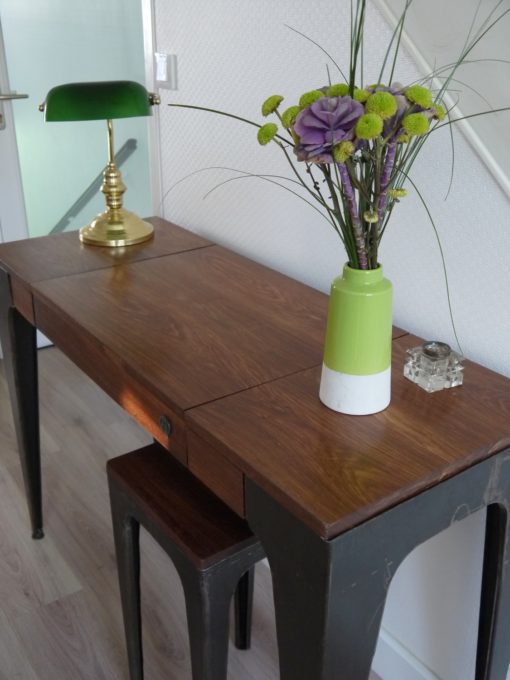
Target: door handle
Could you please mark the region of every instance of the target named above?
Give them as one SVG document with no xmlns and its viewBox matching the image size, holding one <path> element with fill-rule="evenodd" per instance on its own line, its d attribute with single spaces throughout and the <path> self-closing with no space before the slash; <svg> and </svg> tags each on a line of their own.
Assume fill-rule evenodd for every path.
<svg viewBox="0 0 510 680">
<path fill-rule="evenodd" d="M 2 94 L 0 92 L 0 101 L 2 101 L 20 99 L 28 98 L 29 95 L 27 94 L 10 93 Z"/>
<path fill-rule="evenodd" d="M 29 94 L 7 93 L 4 94 L 0 93 L 0 130 L 4 130 L 6 126 L 2 102 L 12 100 L 23 99 L 28 98 Z"/>
</svg>

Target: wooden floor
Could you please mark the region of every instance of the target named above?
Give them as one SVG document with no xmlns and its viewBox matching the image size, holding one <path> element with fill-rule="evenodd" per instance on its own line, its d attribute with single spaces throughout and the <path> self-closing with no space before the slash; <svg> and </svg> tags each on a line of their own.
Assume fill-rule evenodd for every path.
<svg viewBox="0 0 510 680">
<path fill-rule="evenodd" d="M 143 431 L 55 348 L 39 351 L 45 528 L 46 538 L 40 542 L 31 540 L 8 397 L 0 361 L 0 680 L 120 680 L 128 678 L 110 520 L 105 465 L 107 459 L 152 441 Z M 168 558 L 147 534 L 142 534 L 142 581 L 146 680 L 191 680 L 183 596 L 177 576 Z M 276 680 L 278 676 L 275 628 L 270 574 L 266 564 L 257 566 L 252 650 L 241 653 L 231 644 L 228 680 Z"/>
</svg>

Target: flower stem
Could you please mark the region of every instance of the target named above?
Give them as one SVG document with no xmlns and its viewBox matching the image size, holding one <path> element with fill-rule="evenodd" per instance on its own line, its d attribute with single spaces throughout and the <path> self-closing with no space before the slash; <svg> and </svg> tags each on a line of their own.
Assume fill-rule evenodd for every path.
<svg viewBox="0 0 510 680">
<path fill-rule="evenodd" d="M 369 269 L 368 261 L 366 253 L 363 230 L 358 211 L 355 194 L 347 168 L 344 163 L 338 163 L 337 165 L 340 176 L 347 201 L 351 218 L 356 247 L 356 250 L 360 269 L 365 270 Z"/>
<path fill-rule="evenodd" d="M 345 223 L 344 214 L 348 214 L 344 204 L 344 213 L 342 213 L 343 229 L 344 234 L 345 238 L 346 248 L 348 253 L 353 253 L 352 260 L 352 264 L 357 264 L 357 260 L 356 245 L 354 240 L 354 236 L 351 229 Z M 338 170 L 337 164 L 333 165 L 335 172 L 335 185 L 338 189 L 341 196 L 341 182 Z"/>
<path fill-rule="evenodd" d="M 344 242 L 351 266 L 355 269 L 359 267 L 356 248 L 352 246 L 349 226 L 343 216 L 341 207 L 338 199 L 337 190 L 331 175 L 329 165 L 325 164 L 320 164 L 318 166 L 323 174 L 329 189 L 331 198 L 333 205 L 333 210 L 341 226 L 344 236 Z"/>
<path fill-rule="evenodd" d="M 382 227 L 386 207 L 387 195 L 395 160 L 397 148 L 397 144 L 396 139 L 392 139 L 388 144 L 383 166 L 383 171 L 381 176 L 377 209 L 378 217 L 378 224 Z"/>
</svg>

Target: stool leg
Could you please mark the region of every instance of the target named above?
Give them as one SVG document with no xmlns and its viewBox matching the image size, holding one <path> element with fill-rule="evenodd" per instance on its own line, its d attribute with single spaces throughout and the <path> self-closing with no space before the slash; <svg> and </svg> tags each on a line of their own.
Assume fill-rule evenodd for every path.
<svg viewBox="0 0 510 680">
<path fill-rule="evenodd" d="M 229 632 L 229 614 L 230 604 L 235 586 L 228 584 L 222 576 L 215 578 L 213 574 L 205 572 L 197 572 L 194 568 L 181 576 L 184 590 L 187 614 L 193 680 L 226 680 L 227 672 Z"/>
<path fill-rule="evenodd" d="M 238 649 L 245 650 L 250 649 L 251 637 L 251 633 L 255 569 L 253 566 L 242 576 L 237 585 L 234 598 L 235 612 L 235 644 Z"/>
<path fill-rule="evenodd" d="M 128 657 L 130 680 L 143 680 L 143 664 L 140 587 L 139 523 L 129 515 L 122 493 L 118 492 L 114 485 L 110 483 L 110 496 L 118 575 L 122 606 L 127 651 Z"/>
</svg>

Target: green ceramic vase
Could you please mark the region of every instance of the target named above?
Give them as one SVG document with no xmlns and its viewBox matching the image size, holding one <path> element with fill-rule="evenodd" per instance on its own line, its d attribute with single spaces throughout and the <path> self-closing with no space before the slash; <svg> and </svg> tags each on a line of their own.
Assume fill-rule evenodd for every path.
<svg viewBox="0 0 510 680">
<path fill-rule="evenodd" d="M 319 399 L 329 408 L 342 413 L 354 415 L 365 415 L 384 410 L 390 402 L 391 390 L 392 289 L 391 283 L 383 277 L 382 265 L 373 270 L 358 270 L 345 265 L 342 276 L 335 279 L 331 287 Z"/>
</svg>

